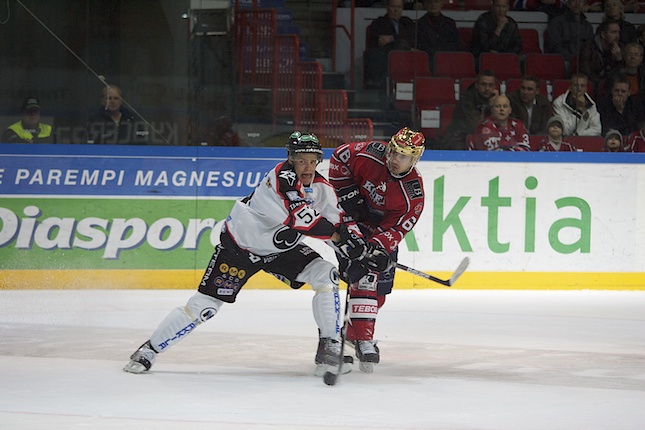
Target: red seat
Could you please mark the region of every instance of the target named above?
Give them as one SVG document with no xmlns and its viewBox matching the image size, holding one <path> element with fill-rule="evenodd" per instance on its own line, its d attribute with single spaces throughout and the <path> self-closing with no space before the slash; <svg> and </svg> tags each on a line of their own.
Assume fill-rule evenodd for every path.
<svg viewBox="0 0 645 430">
<path fill-rule="evenodd" d="M 443 5 L 442 8 L 444 10 L 462 10 L 462 8 L 459 0 L 446 0 Z"/>
<path fill-rule="evenodd" d="M 388 94 L 389 99 L 392 103 L 394 108 L 398 110 L 410 110 L 412 104 L 414 80 L 418 77 L 425 76 L 431 76 L 428 54 L 424 51 L 391 51 L 388 55 L 388 78 L 387 82 Z"/>
<path fill-rule="evenodd" d="M 490 70 L 494 73 L 497 79 L 503 81 L 514 78 L 520 78 L 522 75 L 520 67 L 519 56 L 512 53 L 500 53 L 486 52 L 479 55 L 479 71 Z"/>
<path fill-rule="evenodd" d="M 525 28 L 519 29 L 522 42 L 522 54 L 539 53 L 543 53 L 540 47 L 539 38 L 539 34 L 537 30 L 533 28 Z"/>
<path fill-rule="evenodd" d="M 472 39 L 473 29 L 472 27 L 458 27 L 459 41 L 460 51 L 470 51 Z"/>
<path fill-rule="evenodd" d="M 448 105 L 454 105 L 456 102 L 455 98 L 454 81 L 452 78 L 442 77 L 420 77 L 415 80 L 415 106 L 414 110 L 417 122 L 421 125 L 421 131 L 428 137 L 434 137 L 440 134 L 449 123 L 449 119 L 441 118 L 447 114 L 448 110 L 442 112 L 443 106 Z"/>
<path fill-rule="evenodd" d="M 539 151 L 540 144 L 543 139 L 546 136 L 540 135 L 529 135 L 529 142 L 531 151 Z"/>
<path fill-rule="evenodd" d="M 464 4 L 465 8 L 466 11 L 471 10 L 485 10 L 487 11 L 491 9 L 491 1 L 489 0 L 464 0 Z"/>
<path fill-rule="evenodd" d="M 553 81 L 560 79 L 566 79 L 566 71 L 564 59 L 561 54 L 529 54 L 526 56 L 525 67 L 525 74 L 536 76 L 544 80 Z"/>
<path fill-rule="evenodd" d="M 456 101 L 455 96 L 454 79 L 445 77 L 420 77 L 415 80 L 415 87 L 414 89 L 416 110 L 427 109 L 438 109 L 441 105 L 448 104 L 454 104 Z"/>
<path fill-rule="evenodd" d="M 584 152 L 601 152 L 604 147 L 604 138 L 599 136 L 567 136 L 565 139 L 575 146 L 578 150 L 582 150 Z"/>
<path fill-rule="evenodd" d="M 461 79 L 471 77 L 476 77 L 475 61 L 474 56 L 471 52 L 436 52 L 434 60 L 434 75 L 440 77 L 449 77 L 453 79 Z"/>
<path fill-rule="evenodd" d="M 521 78 L 513 78 L 515 79 L 510 79 L 506 81 L 506 88 L 505 92 L 508 94 L 520 88 L 522 80 Z M 545 80 L 540 79 L 540 94 L 547 96 L 547 85 Z"/>
<path fill-rule="evenodd" d="M 440 125 L 439 134 L 442 135 L 444 134 L 452 120 L 453 114 L 456 104 L 445 104 L 440 107 Z"/>
</svg>

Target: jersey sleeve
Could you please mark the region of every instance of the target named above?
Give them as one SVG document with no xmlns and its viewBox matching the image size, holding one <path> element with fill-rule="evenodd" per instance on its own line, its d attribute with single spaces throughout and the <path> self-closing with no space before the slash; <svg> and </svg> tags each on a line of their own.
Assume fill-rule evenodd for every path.
<svg viewBox="0 0 645 430">
<path fill-rule="evenodd" d="M 417 223 L 424 209 L 424 191 L 422 179 L 419 175 L 415 175 L 411 178 L 404 178 L 398 182 L 400 193 L 398 198 L 400 198 L 399 206 L 402 210 L 392 211 L 386 214 L 380 224 L 381 227 L 371 235 L 369 241 L 378 244 L 388 252 L 392 252 Z"/>
</svg>

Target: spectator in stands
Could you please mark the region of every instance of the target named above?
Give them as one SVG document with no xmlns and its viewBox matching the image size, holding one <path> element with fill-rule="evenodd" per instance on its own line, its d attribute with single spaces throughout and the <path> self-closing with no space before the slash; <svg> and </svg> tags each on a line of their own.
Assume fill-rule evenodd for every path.
<svg viewBox="0 0 645 430">
<path fill-rule="evenodd" d="M 522 51 L 522 41 L 518 26 L 515 20 L 507 15 L 509 8 L 509 0 L 493 0 L 491 10 L 480 15 L 474 24 L 471 46 L 471 50 L 476 58 L 482 53 L 487 52 L 513 53 L 518 54 Z"/>
<path fill-rule="evenodd" d="M 587 4 L 583 7 L 585 12 L 604 12 L 607 8 L 607 0 L 587 0 Z M 624 11 L 629 13 L 633 12 L 637 12 L 639 8 L 639 0 L 619 0 L 622 6 Z"/>
<path fill-rule="evenodd" d="M 637 37 L 637 31 L 634 25 L 625 20 L 624 6 L 621 0 L 605 0 L 603 21 L 614 20 L 618 22 L 620 27 L 620 35 L 619 40 L 620 46 L 624 46 L 629 43 L 636 41 Z"/>
<path fill-rule="evenodd" d="M 620 32 L 620 26 L 618 22 L 614 20 L 608 20 L 601 23 L 598 27 L 596 34 L 593 39 L 587 41 L 581 46 L 579 66 L 580 73 L 584 73 L 593 84 L 594 90 L 598 91 L 602 84 L 611 70 L 621 65 L 622 61 L 622 50 L 619 42 Z"/>
<path fill-rule="evenodd" d="M 643 46 L 636 42 L 633 42 L 626 45 L 623 49 L 623 63 L 611 71 L 607 76 L 605 92 L 610 92 L 611 90 L 610 85 L 616 76 L 621 75 L 626 76 L 630 83 L 630 95 L 634 95 L 645 89 L 645 67 L 643 64 Z"/>
<path fill-rule="evenodd" d="M 402 15 L 403 7 L 403 0 L 387 0 L 386 14 L 375 19 L 368 27 L 367 31 L 366 50 L 364 56 L 365 80 L 364 87 L 369 88 L 385 88 L 386 82 L 389 52 L 393 50 L 411 50 L 416 44 L 416 27 L 414 21 Z"/>
<path fill-rule="evenodd" d="M 645 50 L 645 24 L 642 24 L 637 27 L 637 42 L 642 46 L 643 46 Z"/>
<path fill-rule="evenodd" d="M 541 141 L 539 145 L 539 151 L 544 152 L 576 152 L 577 148 L 565 139 L 563 133 L 563 125 L 564 121 L 559 116 L 552 116 L 547 122 L 547 134 Z"/>
<path fill-rule="evenodd" d="M 434 54 L 439 51 L 459 51 L 459 34 L 454 20 L 446 16 L 441 13 L 444 2 L 444 0 L 424 0 L 423 5 L 428 12 L 417 21 L 417 48 L 426 51 L 429 55 L 431 71 L 433 68 L 434 58 Z"/>
<path fill-rule="evenodd" d="M 523 76 L 520 88 L 510 93 L 508 97 L 511 103 L 512 112 L 511 116 L 521 120 L 529 132 L 529 134 L 545 134 L 547 121 L 552 113 L 551 105 L 546 97 L 539 93 L 540 87 L 540 79 L 534 76 Z"/>
<path fill-rule="evenodd" d="M 491 106 L 491 115 L 479 124 L 473 136 L 472 145 L 472 149 L 478 150 L 501 151 L 530 151 L 530 144 L 527 130 L 521 120 L 510 118 L 511 110 L 510 100 L 504 95 L 498 95 L 493 98 Z"/>
<path fill-rule="evenodd" d="M 599 114 L 595 102 L 587 92 L 587 77 L 583 74 L 574 74 L 571 78 L 571 84 L 568 90 L 553 101 L 553 108 L 554 114 L 562 118 L 565 135 L 595 136 L 600 136 L 602 128 Z"/>
<path fill-rule="evenodd" d="M 605 135 L 605 144 L 602 152 L 631 152 L 625 144 L 622 135 L 619 131 L 615 130 L 609 130 Z"/>
<path fill-rule="evenodd" d="M 407 10 L 423 10 L 424 8 L 423 2 L 420 0 L 404 0 L 404 9 Z"/>
<path fill-rule="evenodd" d="M 102 106 L 97 113 L 89 118 L 86 128 L 87 139 L 87 143 L 102 144 L 145 144 L 149 142 L 149 131 L 146 123 L 142 121 L 137 121 L 133 113 L 123 106 L 122 93 L 121 89 L 115 85 L 107 85 L 103 87 L 101 100 Z"/>
<path fill-rule="evenodd" d="M 628 151 L 635 152 L 645 152 L 645 121 L 641 121 L 640 128 L 630 134 L 627 138 L 626 146 Z"/>
<path fill-rule="evenodd" d="M 21 109 L 22 116 L 21 120 L 9 126 L 2 135 L 0 143 L 55 143 L 55 137 L 52 126 L 40 122 L 41 118 L 41 107 L 39 101 L 34 97 L 30 96 L 24 99 Z"/>
<path fill-rule="evenodd" d="M 538 11 L 546 13 L 550 19 L 563 13 L 566 1 L 564 0 L 513 0 L 512 5 L 512 9 L 516 11 Z"/>
<path fill-rule="evenodd" d="M 476 82 L 469 87 L 460 95 L 460 99 L 453 112 L 453 118 L 438 149 L 461 150 L 466 150 L 466 139 L 467 135 L 473 133 L 480 121 L 489 115 L 491 99 L 498 94 L 496 77 L 493 72 L 487 70 L 479 73 Z"/>
<path fill-rule="evenodd" d="M 225 116 L 221 116 L 215 120 L 211 133 L 212 141 L 212 145 L 217 146 L 241 146 L 240 138 L 233 128 L 233 123 L 229 117 Z"/>
<path fill-rule="evenodd" d="M 569 0 L 564 13 L 550 20 L 547 25 L 547 35 L 548 43 L 546 47 L 546 52 L 553 53 L 557 53 L 563 55 L 565 61 L 569 64 L 574 56 L 577 56 L 580 46 L 588 40 L 593 39 L 594 34 L 592 25 L 587 21 L 586 17 L 582 12 L 583 0 Z"/>
<path fill-rule="evenodd" d="M 611 91 L 598 99 L 597 108 L 600 115 L 603 135 L 610 129 L 618 130 L 623 136 L 627 136 L 632 132 L 638 130 L 637 109 L 635 99 L 630 97 L 630 83 L 626 76 L 622 75 L 616 75 L 611 84 Z"/>
</svg>

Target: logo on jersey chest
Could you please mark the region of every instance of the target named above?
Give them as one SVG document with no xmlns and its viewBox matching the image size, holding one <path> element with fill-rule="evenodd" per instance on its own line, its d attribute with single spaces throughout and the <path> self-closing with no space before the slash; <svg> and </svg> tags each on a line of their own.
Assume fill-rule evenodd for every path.
<svg viewBox="0 0 645 430">
<path fill-rule="evenodd" d="M 381 182 L 380 184 L 376 185 L 370 181 L 366 181 L 363 185 L 363 187 L 368 193 L 373 203 L 378 206 L 383 206 L 385 203 L 385 197 L 384 195 L 387 189 L 385 182 Z"/>
<path fill-rule="evenodd" d="M 423 192 L 421 184 L 419 180 L 415 179 L 407 182 L 404 182 L 403 185 L 411 199 L 423 197 Z"/>
</svg>

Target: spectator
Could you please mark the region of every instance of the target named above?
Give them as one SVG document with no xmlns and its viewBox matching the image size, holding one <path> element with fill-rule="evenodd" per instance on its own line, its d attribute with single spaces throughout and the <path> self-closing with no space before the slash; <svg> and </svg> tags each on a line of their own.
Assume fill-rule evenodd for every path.
<svg viewBox="0 0 645 430">
<path fill-rule="evenodd" d="M 369 88 L 385 88 L 386 82 L 389 52 L 393 50 L 409 50 L 413 48 L 416 42 L 415 38 L 416 28 L 415 24 L 410 18 L 402 16 L 403 6 L 403 0 L 387 0 L 386 15 L 377 18 L 368 26 L 365 55 L 364 56 L 364 74 L 365 80 L 364 87 Z"/>
<path fill-rule="evenodd" d="M 441 13 L 444 2 L 444 0 L 424 0 L 423 4 L 427 12 L 424 16 L 419 19 L 417 23 L 417 48 L 428 53 L 431 69 L 433 69 L 434 59 L 434 53 L 441 51 L 459 51 L 459 36 L 455 21 Z"/>
<path fill-rule="evenodd" d="M 625 20 L 624 6 L 621 0 L 605 0 L 603 21 L 613 20 L 618 21 L 620 28 L 620 35 L 619 40 L 620 46 L 624 46 L 629 43 L 636 41 L 637 37 L 637 31 L 635 26 Z"/>
<path fill-rule="evenodd" d="M 607 0 L 586 0 L 586 3 L 584 7 L 584 12 L 603 12 L 607 7 Z M 638 0 L 619 0 L 625 12 L 637 12 L 639 8 L 639 4 Z"/>
<path fill-rule="evenodd" d="M 53 126 L 41 123 L 41 107 L 39 101 L 35 98 L 30 96 L 24 99 L 21 109 L 22 115 L 21 120 L 11 125 L 4 131 L 0 143 L 55 143 L 55 137 L 53 134 Z"/>
<path fill-rule="evenodd" d="M 552 116 L 547 122 L 547 135 L 542 140 L 539 145 L 539 151 L 544 152 L 576 152 L 577 148 L 572 144 L 564 139 L 563 132 L 563 120 L 557 116 Z"/>
<path fill-rule="evenodd" d="M 547 26 L 547 35 L 548 43 L 546 47 L 546 52 L 562 54 L 567 63 L 571 63 L 572 57 L 577 56 L 581 45 L 588 40 L 593 39 L 594 34 L 592 25 L 587 21 L 586 17 L 582 12 L 582 8 L 583 0 L 569 0 L 564 13 L 550 20 Z"/>
<path fill-rule="evenodd" d="M 495 75 L 489 70 L 479 73 L 476 82 L 473 84 L 460 95 L 460 99 L 453 112 L 453 119 L 447 129 L 443 140 L 439 149 L 466 150 L 466 139 L 467 135 L 473 133 L 479 122 L 489 114 L 490 104 L 492 98 L 498 94 L 497 85 Z"/>
<path fill-rule="evenodd" d="M 122 94 L 121 90 L 118 86 L 112 85 L 107 85 L 102 90 L 102 106 L 98 112 L 89 119 L 86 127 L 87 139 L 87 143 L 104 144 L 144 144 L 149 142 L 149 131 L 146 123 L 142 121 L 136 121 L 134 114 L 127 109 L 123 107 Z"/>
<path fill-rule="evenodd" d="M 630 152 L 624 143 L 622 134 L 616 130 L 609 130 L 605 136 L 605 144 L 602 152 Z"/>
<path fill-rule="evenodd" d="M 623 75 L 617 75 L 613 80 L 611 84 L 611 91 L 598 99 L 597 107 L 600 115 L 603 135 L 611 129 L 618 130 L 623 136 L 627 136 L 632 132 L 638 129 L 638 114 L 635 99 L 630 97 L 630 81 Z"/>
<path fill-rule="evenodd" d="M 645 50 L 645 24 L 641 24 L 637 29 L 637 41 Z"/>
<path fill-rule="evenodd" d="M 596 104 L 587 92 L 587 77 L 583 74 L 574 74 L 571 78 L 571 84 L 568 90 L 553 101 L 553 113 L 563 119 L 564 135 L 597 136 L 601 136 L 601 125 L 600 116 L 597 110 Z"/>
<path fill-rule="evenodd" d="M 643 46 L 636 42 L 633 42 L 626 45 L 623 49 L 623 58 L 624 62 L 609 73 L 606 82 L 607 86 L 611 85 L 615 77 L 619 75 L 624 75 L 629 80 L 630 86 L 630 95 L 634 95 L 645 89 L 645 68 L 643 65 Z M 605 91 L 610 92 L 612 88 L 606 88 Z"/>
<path fill-rule="evenodd" d="M 510 93 L 507 97 L 510 99 L 512 111 L 511 116 L 521 120 L 528 130 L 529 134 L 545 134 L 547 121 L 552 113 L 551 105 L 546 97 L 539 93 L 540 87 L 540 79 L 534 76 L 525 76 L 522 79 L 520 88 Z"/>
<path fill-rule="evenodd" d="M 212 141 L 214 146 L 241 146 L 240 138 L 233 128 L 233 124 L 230 118 L 226 116 L 221 116 L 215 120 L 212 132 Z"/>
<path fill-rule="evenodd" d="M 499 95 L 494 97 L 491 106 L 491 115 L 479 124 L 474 134 L 472 143 L 475 150 L 503 151 L 530 151 L 530 147 L 528 133 L 524 125 L 521 120 L 510 118 L 511 111 L 510 100 L 504 95 Z"/>
<path fill-rule="evenodd" d="M 493 0 L 491 10 L 480 15 L 476 21 L 473 30 L 471 50 L 476 58 L 482 53 L 487 52 L 513 53 L 520 54 L 522 47 L 521 37 L 518 26 L 514 19 L 508 16 L 509 6 L 509 0 Z"/>
<path fill-rule="evenodd" d="M 640 128 L 630 134 L 627 138 L 626 146 L 628 151 L 635 152 L 645 152 L 645 121 L 641 121 Z"/>
<path fill-rule="evenodd" d="M 608 20 L 601 23 L 597 29 L 597 33 L 593 39 L 587 41 L 581 46 L 579 68 L 580 72 L 586 75 L 594 85 L 596 92 L 601 86 L 600 81 L 606 79 L 609 72 L 622 64 L 622 51 L 619 42 L 620 30 L 620 26 L 618 22 L 614 20 Z"/>
</svg>

